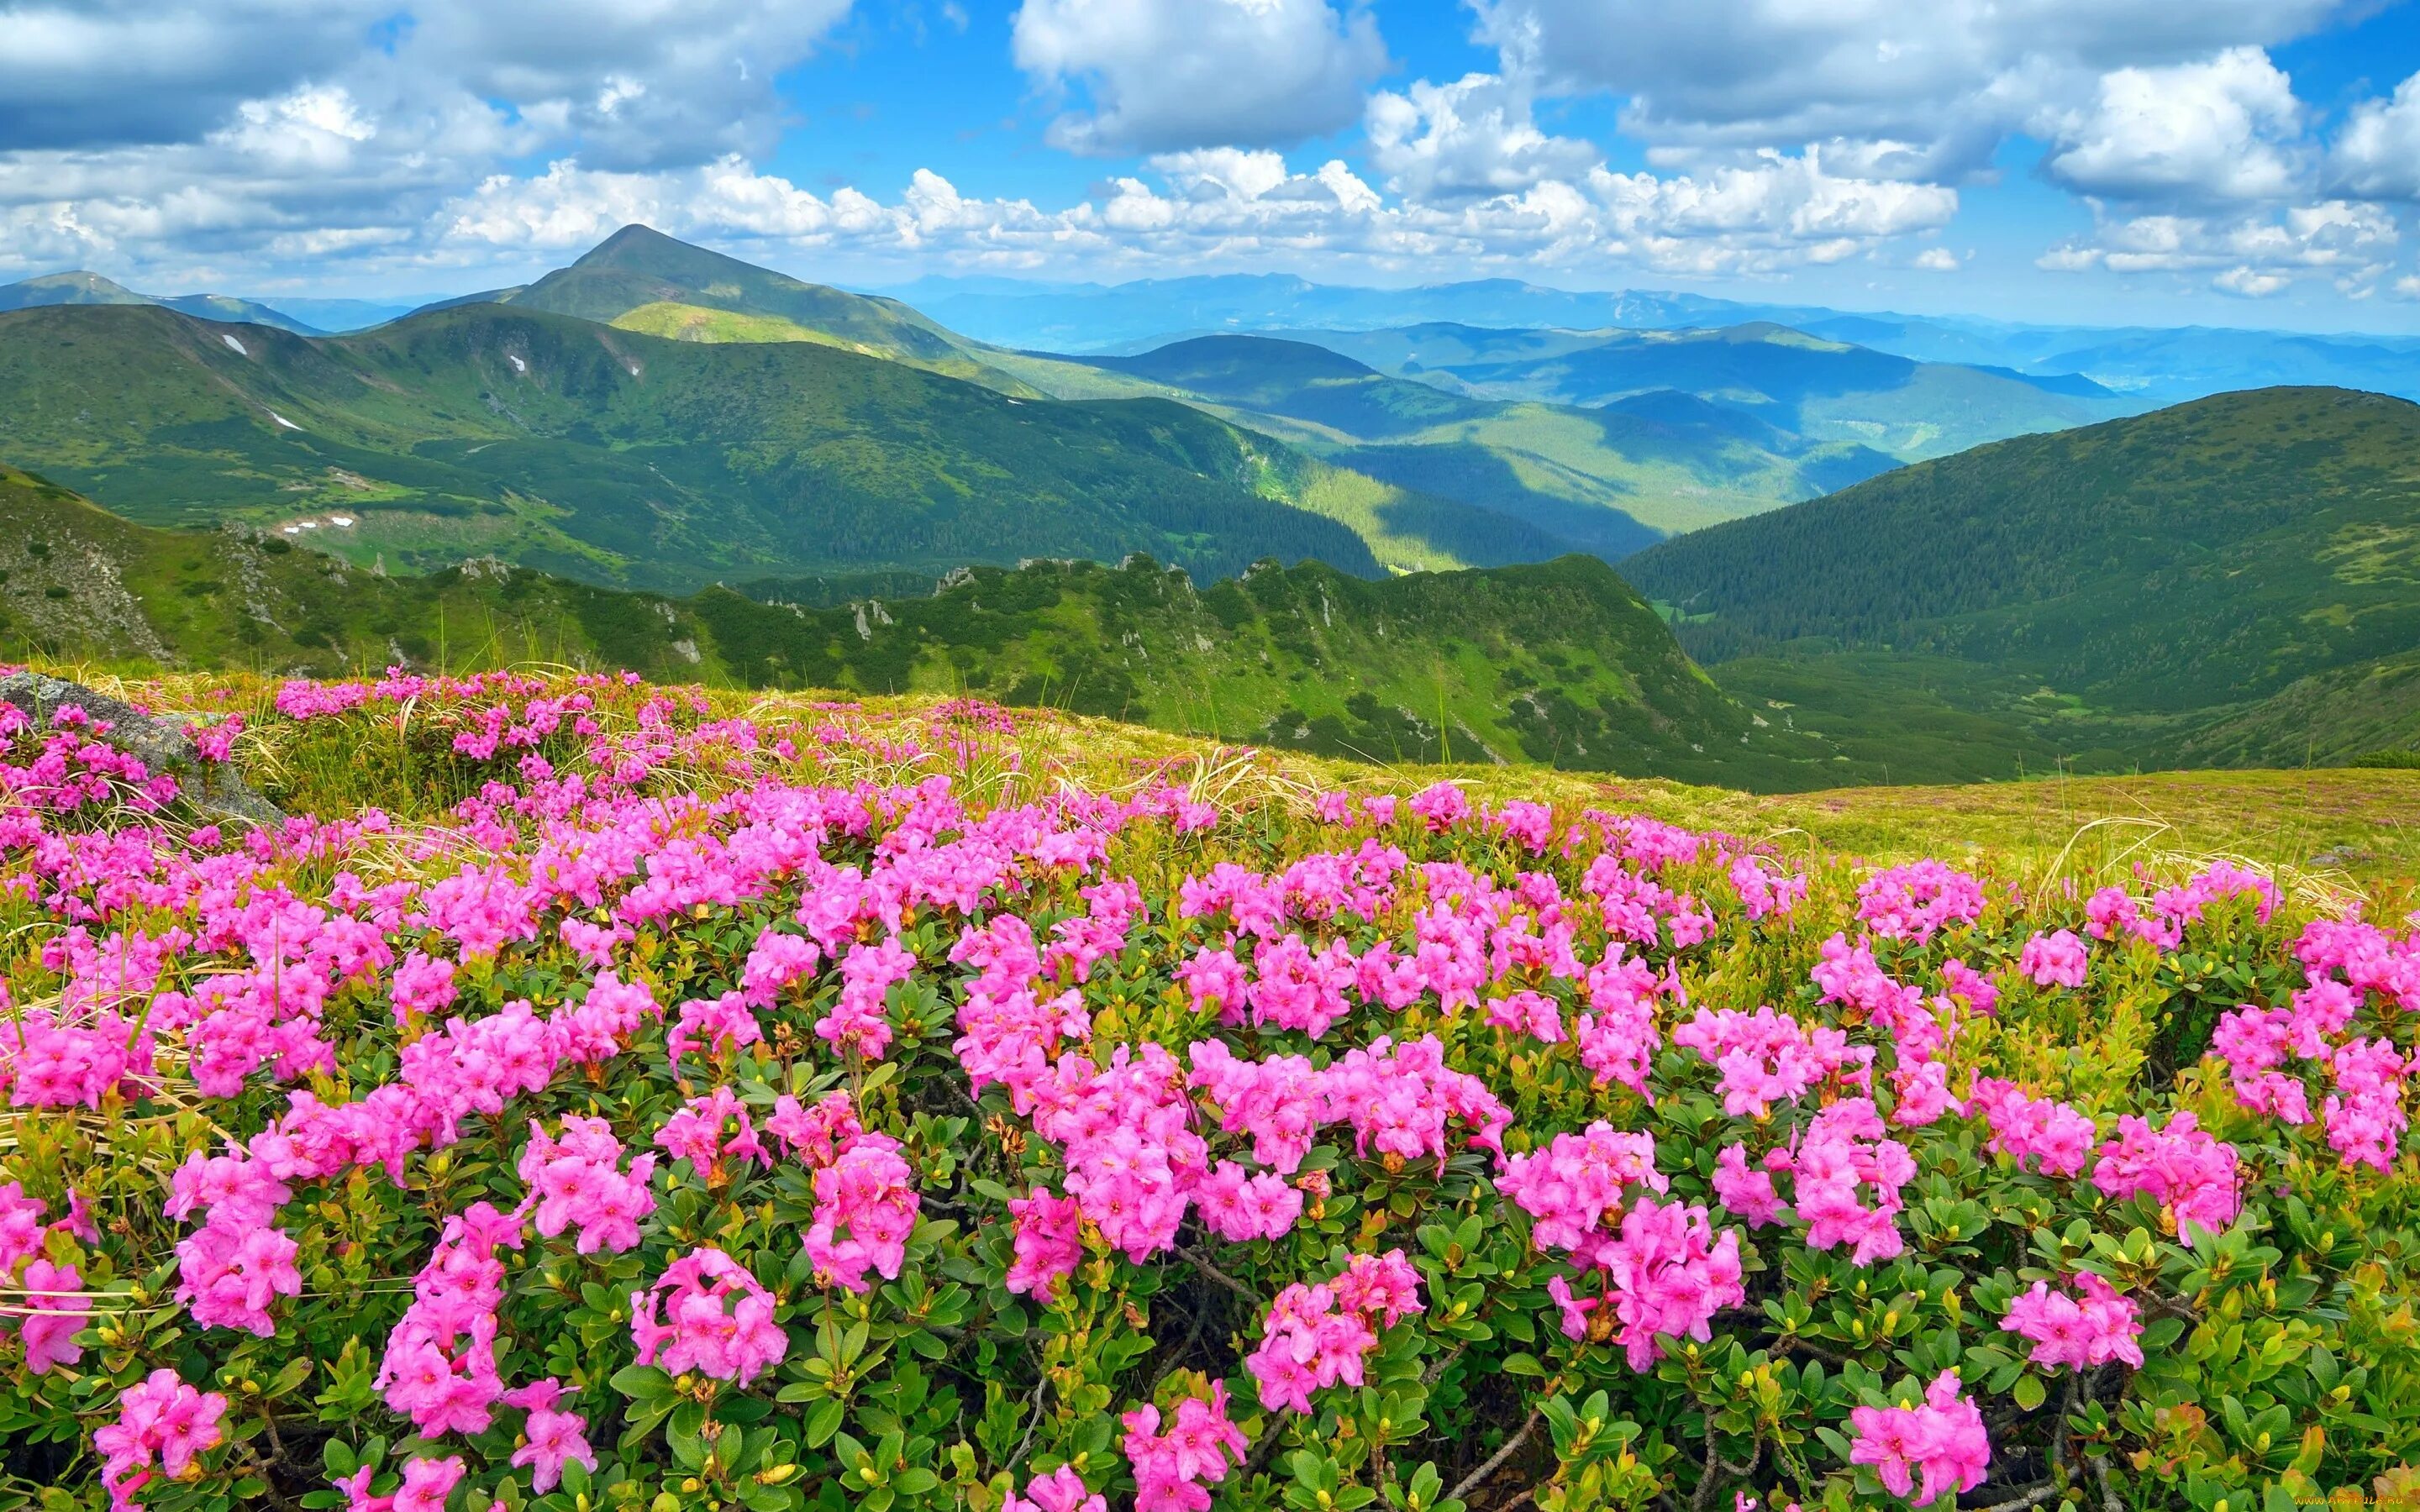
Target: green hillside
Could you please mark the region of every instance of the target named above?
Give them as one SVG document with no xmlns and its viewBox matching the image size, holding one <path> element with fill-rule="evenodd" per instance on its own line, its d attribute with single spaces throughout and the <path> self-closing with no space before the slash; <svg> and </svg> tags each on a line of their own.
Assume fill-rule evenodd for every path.
<svg viewBox="0 0 2420 1512">
<path fill-rule="evenodd" d="M 1672 606 L 1682 640 L 1732 687 L 1792 703 L 1801 725 L 1845 729 L 1863 702 L 1887 740 L 1892 711 L 1869 706 L 1874 690 L 1894 686 L 1937 714 L 1982 719 L 2044 751 L 2089 764 L 2338 762 L 2420 737 L 2420 700 L 2411 658 L 2420 640 L 2420 405 L 2336 389 L 2274 389 L 2222 395 L 2059 435 L 2018 439 L 1892 472 L 1826 498 L 1658 546 L 1624 563 L 1643 590 Z"/>
<path fill-rule="evenodd" d="M 1036 393 L 969 355 L 972 346 L 899 301 L 811 284 L 673 239 L 644 225 L 627 225 L 572 264 L 520 288 L 500 294 L 497 301 L 679 339 L 714 342 L 812 341 L 988 384 L 1029 398 Z"/>
<path fill-rule="evenodd" d="M 328 340 L 196 322 L 151 306 L 45 308 L 0 316 L 0 411 L 9 415 L 6 460 L 38 469 L 132 518 L 165 525 L 351 520 L 317 537 L 353 562 L 407 569 L 487 554 L 595 581 L 685 590 L 708 580 L 1068 556 L 1116 560 L 1138 549 L 1215 578 L 1264 557 L 1316 558 L 1373 575 L 1379 564 L 1352 531 L 1283 501 L 1276 445 L 1164 399 L 1071 404 L 1022 400 L 979 386 L 814 343 L 707 345 L 656 337 L 512 306 L 470 303 Z"/>
<path fill-rule="evenodd" d="M 154 529 L 122 519 L 37 476 L 0 467 L 0 657 L 323 673 L 402 664 L 465 670 L 528 661 L 636 670 L 661 680 L 861 692 L 976 692 L 1009 704 L 1055 706 L 1189 733 L 1369 760 L 1538 761 L 1575 769 L 1679 777 L 1755 788 L 1805 788 L 1856 775 L 1829 747 L 1761 722 L 1691 665 L 1652 608 L 1600 561 L 1577 556 L 1544 564 L 1364 581 L 1318 563 L 1262 567 L 1198 592 L 1187 576 L 1136 556 L 1117 569 L 1081 562 L 955 571 L 939 590 L 816 609 L 710 588 L 688 599 L 574 583 L 485 558 L 405 579 L 369 572 L 246 526 L 205 532 Z"/>
<path fill-rule="evenodd" d="M 1184 340 L 1140 355 L 1076 360 L 1020 356 L 1002 364 L 1054 395 L 1140 391 L 1175 396 L 1396 486 L 1509 517 L 1564 546 L 1616 559 L 1672 533 L 1757 513 L 1869 476 L 1895 464 L 1891 457 L 1855 443 L 1812 443 L 1743 412 L 1664 389 L 1635 409 L 1481 398 L 1385 373 L 1322 345 L 1254 335 L 1215 335 Z M 1484 333 L 1530 337 L 1548 347 L 1568 332 Z"/>
</svg>

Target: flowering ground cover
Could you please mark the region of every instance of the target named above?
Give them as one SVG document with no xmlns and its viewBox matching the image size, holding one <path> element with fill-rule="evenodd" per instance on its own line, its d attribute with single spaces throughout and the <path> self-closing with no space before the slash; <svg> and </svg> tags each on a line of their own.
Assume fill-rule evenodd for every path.
<svg viewBox="0 0 2420 1512">
<path fill-rule="evenodd" d="M 1935 1506 L 2263 1507 L 2414 1493 L 2420 1436 L 2408 1104 L 2420 944 L 2408 881 L 2331 882 L 2238 859 L 2004 862 L 1942 836 L 1941 856 L 1880 864 L 1590 804 L 1395 773 L 1328 786 L 1210 756 L 1064 764 L 1031 719 L 985 705 L 730 704 L 619 678 L 505 675 L 292 685 L 196 736 L 308 816 L 256 832 L 215 824 L 76 715 L 39 726 L 0 707 L 0 898 L 8 996 L 0 1011 L 0 1496 L 55 1506 L 1103 1511 Z"/>
</svg>

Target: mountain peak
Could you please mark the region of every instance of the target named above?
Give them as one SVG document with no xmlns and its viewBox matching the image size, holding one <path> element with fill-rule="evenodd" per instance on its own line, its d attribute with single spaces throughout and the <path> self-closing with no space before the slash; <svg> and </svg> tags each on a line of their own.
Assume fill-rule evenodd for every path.
<svg viewBox="0 0 2420 1512">
<path fill-rule="evenodd" d="M 76 270 L 33 277 L 0 287 L 0 311 L 57 304 L 132 304 L 154 302 L 147 297 L 133 292 L 104 276 L 88 270 Z"/>
<path fill-rule="evenodd" d="M 657 253 L 673 249 L 688 252 L 702 252 L 706 250 L 682 241 L 642 223 L 630 223 L 619 228 L 578 259 L 574 265 L 613 260 L 618 256 L 633 253 Z"/>
</svg>

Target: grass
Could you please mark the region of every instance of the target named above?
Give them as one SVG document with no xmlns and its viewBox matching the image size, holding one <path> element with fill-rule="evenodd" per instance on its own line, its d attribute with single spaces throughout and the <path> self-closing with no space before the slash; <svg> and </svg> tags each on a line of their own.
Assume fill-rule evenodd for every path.
<svg viewBox="0 0 2420 1512">
<path fill-rule="evenodd" d="M 1057 709 L 1016 713 L 1015 761 L 990 769 L 987 779 L 1034 793 L 1066 779 L 1101 791 L 1122 791 L 1154 773 L 1171 773 L 1202 789 L 1290 800 L 1319 787 L 1405 791 L 1450 777 L 1480 796 L 1609 808 L 1800 848 L 1893 863 L 1932 854 L 2027 883 L 2122 875 L 2135 863 L 2226 856 L 2289 873 L 2299 886 L 2366 892 L 2382 922 L 2420 903 L 2420 770 L 2181 772 L 1916 787 L 1847 787 L 1774 796 L 1657 779 L 1629 779 L 1487 764 L 1370 763 L 1193 737 Z M 412 764 L 408 728 L 365 748 L 347 721 L 298 726 L 277 718 L 271 704 L 278 680 L 243 673 L 126 676 L 99 666 L 64 663 L 46 670 L 168 711 L 243 712 L 253 727 L 237 746 L 248 777 L 297 811 L 349 812 L 373 803 L 405 818 L 435 818 L 469 793 L 430 779 L 445 764 Z M 941 701 L 929 695 L 856 696 L 823 690 L 772 693 L 703 689 L 717 717 L 856 718 L 871 723 L 936 716 Z M 867 768 L 876 780 L 916 774 Z"/>
</svg>

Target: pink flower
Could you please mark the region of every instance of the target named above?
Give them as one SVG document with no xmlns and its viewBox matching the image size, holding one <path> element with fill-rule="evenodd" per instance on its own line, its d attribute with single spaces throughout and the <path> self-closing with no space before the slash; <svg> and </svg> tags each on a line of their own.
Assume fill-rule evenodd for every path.
<svg viewBox="0 0 2420 1512">
<path fill-rule="evenodd" d="M 1012 1490 L 1005 1496 L 1000 1512 L 1108 1512 L 1107 1497 L 1090 1491 L 1073 1467 L 1063 1464 L 1050 1473 L 1029 1480 L 1022 1497 Z"/>
<path fill-rule="evenodd" d="M 870 1289 L 864 1275 L 870 1270 L 896 1279 L 904 1264 L 907 1244 L 917 1225 L 920 1202 L 912 1184 L 913 1170 L 900 1154 L 898 1142 L 882 1134 L 865 1133 L 854 1137 L 832 1164 L 815 1171 L 813 1181 L 817 1205 L 804 1244 L 818 1279 L 857 1293 Z"/>
<path fill-rule="evenodd" d="M 1137 1479 L 1136 1512 L 1206 1512 L 1212 1500 L 1202 1485 L 1222 1482 L 1231 1469 L 1242 1467 L 1249 1451 L 1249 1439 L 1229 1420 L 1227 1394 L 1223 1382 L 1213 1382 L 1208 1399 L 1187 1396 L 1177 1404 L 1175 1421 L 1167 1433 L 1158 1432 L 1162 1418 L 1158 1408 L 1148 1403 L 1123 1415 L 1123 1448 Z M 1098 1512 L 1087 1506 L 1077 1512 Z"/>
<path fill-rule="evenodd" d="M 1255 1378 L 1264 1407 L 1311 1412 L 1311 1392 L 1338 1384 L 1361 1385 L 1365 1357 L 1378 1344 L 1377 1331 L 1424 1308 L 1419 1297 L 1419 1277 L 1401 1249 L 1381 1256 L 1355 1255 L 1333 1281 L 1313 1285 L 1295 1283 L 1279 1294 L 1265 1319 L 1263 1342 L 1244 1364 Z"/>
<path fill-rule="evenodd" d="M 1982 1115 L 1993 1132 L 1986 1149 L 2012 1157 L 2021 1168 L 2027 1160 L 2036 1160 L 2043 1175 L 2071 1177 L 2080 1173 L 2088 1158 L 2096 1130 L 2091 1119 L 2075 1108 L 2053 1100 L 2030 1098 L 2012 1083 L 1993 1078 L 1978 1078 L 1967 1105 L 1970 1113 Z"/>
<path fill-rule="evenodd" d="M 650 1290 L 631 1293 L 632 1333 L 640 1365 L 655 1365 L 675 1376 L 689 1371 L 746 1385 L 780 1361 L 786 1350 L 787 1336 L 773 1318 L 774 1298 L 746 1271 L 720 1249 L 701 1246 L 674 1260 Z"/>
<path fill-rule="evenodd" d="M 556 1380 L 549 1378 L 504 1394 L 504 1402 L 528 1412 L 523 1443 L 514 1453 L 509 1462 L 516 1467 L 533 1467 L 532 1489 L 543 1496 L 560 1483 L 563 1465 L 575 1462 L 593 1473 L 597 1466 L 597 1457 L 585 1438 L 586 1418 L 582 1414 L 563 1411 L 558 1407 L 564 1394 Z"/>
<path fill-rule="evenodd" d="M 2087 947 L 2071 931 L 2062 929 L 2051 933 L 2037 933 L 2028 938 L 2020 949 L 2018 969 L 2038 986 L 2083 987 L 2087 974 Z"/>
<path fill-rule="evenodd" d="M 1011 1199 L 1014 1258 L 1004 1283 L 1011 1292 L 1031 1295 L 1046 1304 L 1054 1299 L 1058 1281 L 1074 1273 L 1082 1257 L 1079 1207 L 1074 1198 L 1050 1195 L 1046 1188 L 1034 1186 L 1027 1197 Z"/>
<path fill-rule="evenodd" d="M 22 1305 L 0 1305 L 0 1319 L 16 1317 L 28 1369 L 39 1376 L 54 1365 L 78 1364 L 84 1350 L 72 1341 L 91 1315 L 90 1302 L 80 1294 L 83 1281 L 75 1266 L 56 1264 L 46 1258 L 37 1258 L 26 1267 L 18 1284 L 25 1299 Z"/>
<path fill-rule="evenodd" d="M 2013 1301 L 2000 1326 L 2033 1342 L 2032 1363 L 2049 1367 L 2066 1365 L 2081 1370 L 2118 1360 L 2139 1368 L 2145 1361 L 2136 1339 L 2143 1331 L 2135 1303 L 2114 1290 L 2101 1275 L 2083 1272 L 2075 1277 L 2080 1297 L 2053 1290 L 2047 1282 L 2040 1282 Z"/>
<path fill-rule="evenodd" d="M 1940 1374 L 1928 1389 L 1921 1406 L 1858 1407 L 1850 1413 L 1854 1435 L 1851 1463 L 1874 1466 L 1886 1490 L 1922 1505 L 1931 1504 L 1946 1493 L 1972 1491 L 1985 1478 L 1992 1455 L 1980 1411 L 1960 1392 L 1961 1379 L 1953 1369 Z M 1922 1476 L 1920 1490 L 1915 1476 Z"/>
<path fill-rule="evenodd" d="M 224 1441 L 223 1419 L 228 1402 L 221 1394 L 201 1392 L 182 1381 L 175 1372 L 162 1367 L 118 1396 L 118 1419 L 94 1432 L 94 1446 L 102 1458 L 102 1479 L 116 1512 L 136 1507 L 135 1494 L 150 1478 L 154 1464 L 170 1479 L 182 1479 L 193 1470 L 199 1457 Z"/>
<path fill-rule="evenodd" d="M 2115 1197 L 2148 1196 L 2168 1211 L 2180 1240 L 2190 1246 L 2195 1227 L 2217 1234 L 2231 1226 L 2241 1207 L 2237 1182 L 2238 1155 L 2233 1147 L 2200 1131 L 2193 1112 L 2176 1112 L 2164 1130 L 2154 1130 L 2146 1119 L 2124 1115 L 2118 1120 L 2119 1138 L 2102 1144 L 2092 1180 L 2095 1187 Z"/>
</svg>

